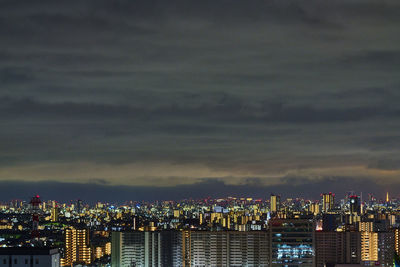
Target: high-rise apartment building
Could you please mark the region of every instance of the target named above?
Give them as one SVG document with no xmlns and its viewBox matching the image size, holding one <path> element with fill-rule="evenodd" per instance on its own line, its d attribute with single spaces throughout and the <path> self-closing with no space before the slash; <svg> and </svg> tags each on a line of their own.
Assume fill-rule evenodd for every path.
<svg viewBox="0 0 400 267">
<path fill-rule="evenodd" d="M 368 222 L 359 222 L 359 232 L 373 232 L 374 230 L 374 222 L 370 221 L 366 221 Z"/>
<path fill-rule="evenodd" d="M 337 264 L 360 264 L 361 260 L 361 239 L 360 232 L 348 232 L 326 231 L 316 231 L 315 234 L 315 245 L 316 267 L 333 266 Z"/>
<path fill-rule="evenodd" d="M 264 231 L 241 232 L 237 231 L 162 231 L 160 232 L 113 232 L 112 237 L 112 267 L 150 267 L 154 266 L 163 267 L 241 267 L 250 267 L 254 266 L 261 267 L 269 267 L 269 237 L 268 232 Z"/>
<path fill-rule="evenodd" d="M 369 232 L 363 231 L 365 232 L 361 232 L 361 260 L 365 262 L 374 262 L 378 261 L 378 233 L 374 232 Z"/>
<path fill-rule="evenodd" d="M 75 263 L 79 263 L 90 264 L 91 262 L 91 249 L 89 245 L 89 233 L 88 229 L 78 229 L 72 227 L 65 229 L 65 240 L 64 255 L 61 261 L 61 266 L 70 266 Z"/>
<path fill-rule="evenodd" d="M 184 248 L 183 252 L 185 261 L 183 267 L 199 267 L 203 266 L 228 267 L 256 266 L 263 267 L 269 266 L 269 240 L 268 232 L 264 231 L 248 231 L 244 232 L 238 231 L 183 231 L 184 241 Z"/>
<path fill-rule="evenodd" d="M 295 267 L 297 266 L 314 267 L 314 229 L 315 229 L 313 220 L 303 219 L 272 219 L 270 222 L 270 246 L 271 267 L 284 267 L 288 266 Z"/>
<path fill-rule="evenodd" d="M 164 267 L 177 267 L 182 266 L 182 236 L 181 232 L 177 231 L 148 232 L 140 231 L 135 231 L 133 232 L 113 232 L 112 235 L 111 255 L 112 255 L 112 267 L 151 267 L 155 266 Z"/>
<path fill-rule="evenodd" d="M 391 231 L 392 232 L 361 232 L 361 245 L 362 259 L 363 265 L 368 266 L 374 266 L 389 267 L 393 266 L 393 262 L 395 253 L 395 232 Z"/>
<path fill-rule="evenodd" d="M 263 231 L 256 231 L 252 232 L 228 232 L 228 241 L 229 247 L 228 251 L 229 259 L 229 266 L 236 267 L 249 266 L 254 266 L 265 267 L 269 266 L 269 246 L 268 233 Z"/>
<path fill-rule="evenodd" d="M 394 244 L 395 249 L 395 253 L 398 255 L 400 255 L 400 229 L 398 228 L 397 228 L 393 230 L 394 234 L 394 240 L 395 246 Z"/>
</svg>

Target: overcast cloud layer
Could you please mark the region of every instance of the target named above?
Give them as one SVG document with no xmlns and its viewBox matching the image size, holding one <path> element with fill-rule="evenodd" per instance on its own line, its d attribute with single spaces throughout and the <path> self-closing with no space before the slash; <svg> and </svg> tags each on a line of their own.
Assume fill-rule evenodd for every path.
<svg viewBox="0 0 400 267">
<path fill-rule="evenodd" d="M 400 0 L 278 0 L 230 1 L 226 0 L 184 1 L 105 1 L 11 1 L 0 1 L 0 181 L 31 182 L 40 181 L 70 183 L 79 191 L 87 190 L 80 183 L 113 188 L 126 185 L 134 188 L 173 187 L 207 195 L 207 181 L 217 181 L 226 188 L 241 188 L 250 194 L 252 185 L 278 189 L 291 178 L 296 178 L 297 183 L 315 181 L 323 191 L 333 183 L 321 183 L 331 177 L 344 177 L 386 186 L 399 185 L 400 163 Z"/>
</svg>

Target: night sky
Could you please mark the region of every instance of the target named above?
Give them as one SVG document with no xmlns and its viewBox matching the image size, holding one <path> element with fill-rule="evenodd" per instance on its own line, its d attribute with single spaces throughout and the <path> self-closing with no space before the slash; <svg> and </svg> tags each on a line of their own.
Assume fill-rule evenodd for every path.
<svg viewBox="0 0 400 267">
<path fill-rule="evenodd" d="M 322 191 L 334 191 L 339 195 L 351 190 L 376 193 L 382 199 L 386 190 L 397 197 L 400 183 L 400 0 L 254 0 L 248 1 L 220 0 L 72 1 L 0 0 L 0 199 L 27 198 L 37 193 L 48 199 L 74 199 L 115 201 L 237 196 L 268 197 L 272 192 L 286 196 L 318 197 Z"/>
</svg>

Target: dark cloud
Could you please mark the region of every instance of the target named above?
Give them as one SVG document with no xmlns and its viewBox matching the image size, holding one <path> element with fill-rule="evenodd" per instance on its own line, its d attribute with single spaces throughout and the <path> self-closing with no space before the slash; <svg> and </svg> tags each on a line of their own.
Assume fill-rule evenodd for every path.
<svg viewBox="0 0 400 267">
<path fill-rule="evenodd" d="M 0 81 L 3 85 L 6 84 L 21 83 L 25 83 L 33 80 L 34 78 L 32 74 L 23 69 L 15 68 L 2 68 L 4 69 L 0 69 Z"/>
<path fill-rule="evenodd" d="M 400 4 L 397 0 L 273 1 L 258 0 L 247 2 L 222 0 L 190 1 L 185 0 L 113 1 L 100 0 L 84 1 L 0 1 L 0 124 L 0 179 L 34 180 L 43 177 L 57 181 L 76 176 L 69 172 L 80 164 L 88 164 L 94 174 L 85 176 L 85 180 L 104 187 L 122 183 L 133 184 L 145 176 L 150 181 L 159 181 L 163 172 L 150 172 L 166 165 L 172 168 L 164 172 L 164 178 L 179 186 L 195 183 L 199 177 L 231 177 L 237 186 L 252 186 L 255 180 L 247 177 L 258 177 L 264 185 L 292 174 L 316 181 L 316 177 L 338 175 L 391 180 L 398 178 L 396 162 L 400 155 L 396 148 L 399 137 L 400 100 L 399 51 Z M 114 167 L 115 175 L 107 176 Z M 320 184 L 335 184 L 326 180 Z M 233 192 L 239 189 L 227 186 Z"/>
<path fill-rule="evenodd" d="M 393 171 L 400 170 L 400 159 L 397 154 L 393 154 L 391 155 L 386 155 L 378 159 L 372 161 L 368 166 L 369 168 L 374 169 L 384 170 L 389 171 Z"/>
</svg>

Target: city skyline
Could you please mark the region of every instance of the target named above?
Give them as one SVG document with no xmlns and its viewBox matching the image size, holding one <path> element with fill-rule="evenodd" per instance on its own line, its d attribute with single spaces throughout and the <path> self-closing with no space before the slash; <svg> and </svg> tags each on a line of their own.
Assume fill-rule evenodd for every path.
<svg viewBox="0 0 400 267">
<path fill-rule="evenodd" d="M 365 197 L 354 192 L 347 192 L 343 200 L 333 192 L 322 192 L 318 201 L 299 198 L 285 199 L 275 193 L 262 199 L 230 197 L 219 199 L 190 199 L 178 201 L 129 202 L 116 204 L 104 202 L 88 203 L 80 199 L 62 203 L 35 195 L 28 201 L 14 200 L 7 203 L 0 203 L 0 264 L 12 267 L 22 263 L 53 267 L 67 266 L 108 267 L 136 267 L 156 266 L 175 267 L 233 266 L 242 267 L 284 267 L 288 265 L 300 267 L 313 267 L 340 266 L 344 264 L 366 267 L 371 266 L 392 267 L 400 264 L 400 198 L 391 196 L 388 192 L 383 200 L 369 194 Z"/>
<path fill-rule="evenodd" d="M 400 152 L 398 148 L 400 120 L 400 78 L 398 74 L 400 61 L 400 2 L 396 0 L 274 1 L 161 1 L 42 1 L 1 1 L 0 6 L 0 124 L 0 193 L 5 199 L 37 194 L 50 198 L 87 198 L 91 200 L 159 199 L 214 197 L 231 195 L 261 197 L 272 192 L 314 198 L 324 191 L 344 192 L 350 190 L 395 195 L 400 189 Z"/>
<path fill-rule="evenodd" d="M 121 187 L 114 190 L 123 196 L 119 198 L 114 198 L 109 196 L 102 198 L 91 197 L 103 194 L 95 192 L 89 196 L 78 196 L 73 194 L 66 198 L 61 198 L 55 194 L 36 195 L 32 196 L 47 201 L 53 201 L 60 204 L 72 204 L 77 202 L 81 202 L 90 205 L 95 205 L 98 203 L 106 203 L 114 205 L 124 205 L 128 203 L 144 203 L 153 204 L 172 201 L 178 203 L 181 201 L 221 201 L 230 199 L 243 200 L 247 200 L 251 202 L 272 202 L 271 197 L 278 197 L 274 201 L 275 209 L 280 202 L 298 200 L 310 201 L 321 205 L 321 210 L 326 211 L 339 203 L 341 200 L 346 201 L 352 196 L 359 197 L 361 202 L 365 204 L 373 199 L 379 203 L 388 203 L 400 200 L 400 195 L 396 194 L 392 194 L 388 191 L 383 194 L 375 194 L 370 192 L 366 192 L 350 190 L 343 192 L 322 191 L 311 197 L 300 195 L 289 195 L 285 192 L 275 191 L 260 195 L 243 194 L 243 191 L 236 194 L 225 195 L 219 194 L 203 196 L 203 194 L 193 195 L 184 194 L 169 198 L 165 198 L 152 188 L 148 188 L 149 192 L 141 192 L 149 195 L 142 198 L 129 198 L 130 191 L 125 192 Z M 4 204 L 18 202 L 27 204 L 32 195 L 15 196 L 6 199 L 4 196 L 0 200 L 0 204 Z M 104 191 L 103 196 L 105 196 Z M 331 204 L 326 204 L 328 202 Z"/>
</svg>

